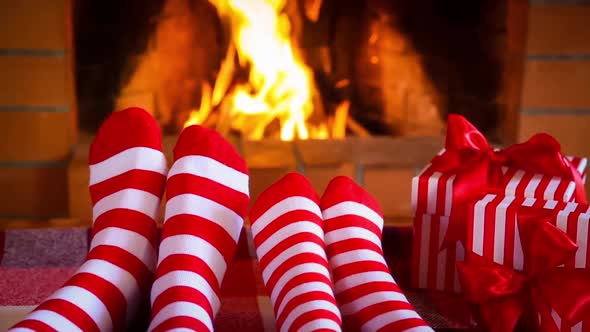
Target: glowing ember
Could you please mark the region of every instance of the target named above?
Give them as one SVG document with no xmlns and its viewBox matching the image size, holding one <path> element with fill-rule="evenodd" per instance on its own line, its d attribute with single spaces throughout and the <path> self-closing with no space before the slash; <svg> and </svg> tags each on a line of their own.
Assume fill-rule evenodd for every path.
<svg viewBox="0 0 590 332">
<path fill-rule="evenodd" d="M 342 128 L 329 130 L 325 120 L 316 125 L 309 124 L 309 119 L 314 111 L 312 96 L 314 89 L 311 70 L 297 57 L 291 38 L 291 25 L 288 17 L 283 11 L 286 0 L 209 0 L 217 9 L 221 17 L 231 27 L 231 44 L 221 67 L 213 89 L 207 84 L 203 85 L 202 101 L 199 110 L 193 110 L 185 126 L 204 123 L 212 113 L 212 108 L 218 108 L 219 112 L 216 122 L 217 129 L 224 133 L 230 130 L 238 131 L 247 139 L 260 139 L 264 137 L 269 126 L 279 123 L 281 140 L 305 139 L 312 138 L 323 139 L 332 136 L 343 137 L 347 120 L 341 118 L 348 114 L 348 104 L 340 107 L 340 117 L 335 122 L 342 124 Z M 236 55 L 242 68 L 249 68 L 249 77 L 246 83 L 231 84 L 235 70 L 234 60 Z"/>
</svg>

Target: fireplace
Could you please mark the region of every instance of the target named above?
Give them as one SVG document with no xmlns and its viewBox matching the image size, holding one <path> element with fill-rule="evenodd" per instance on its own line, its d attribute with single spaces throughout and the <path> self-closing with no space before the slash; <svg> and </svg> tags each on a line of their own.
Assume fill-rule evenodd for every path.
<svg viewBox="0 0 590 332">
<path fill-rule="evenodd" d="M 498 145 L 527 139 L 533 132 L 547 131 L 563 142 L 566 154 L 589 155 L 590 149 L 577 138 L 590 128 L 587 93 L 590 50 L 585 42 L 590 36 L 585 23 L 590 16 L 588 5 L 556 0 L 529 3 L 523 0 L 443 2 L 439 1 L 331 0 L 242 1 L 200 0 L 58 1 L 53 5 L 37 0 L 36 7 L 0 0 L 0 20 L 22 32 L 18 39 L 7 33 L 0 34 L 0 67 L 5 74 L 0 80 L 0 132 L 8 134 L 0 147 L 2 196 L 0 217 L 67 217 L 89 220 L 90 205 L 87 195 L 87 148 L 99 124 L 112 112 L 128 106 L 140 106 L 152 112 L 162 126 L 167 154 L 179 132 L 187 123 L 198 123 L 220 130 L 241 151 L 250 166 L 253 199 L 262 189 L 287 171 L 304 172 L 321 192 L 330 177 L 340 174 L 352 176 L 379 199 L 388 218 L 403 219 L 410 215 L 410 179 L 440 148 L 447 113 L 462 113 Z M 270 18 L 278 25 L 272 30 L 287 47 L 296 71 L 279 69 L 278 78 L 262 67 L 271 64 L 256 59 L 235 41 L 245 18 L 235 12 L 243 4 L 273 5 Z M 259 7 L 247 25 L 266 22 L 265 7 Z M 250 48 L 250 53 L 267 50 L 266 59 L 276 59 L 268 46 Z M 245 43 L 260 45 L 266 37 Z M 263 114 L 270 108 L 277 116 Z M 303 91 L 297 84 L 303 76 Z M 293 106 L 280 109 L 284 102 Z"/>
<path fill-rule="evenodd" d="M 167 134 L 175 134 L 188 123 L 211 125 L 225 134 L 236 134 L 247 139 L 280 138 L 284 140 L 339 138 L 347 136 L 439 136 L 448 112 L 464 114 L 491 137 L 501 140 L 511 136 L 502 131 L 510 116 L 507 77 L 515 73 L 506 62 L 509 36 L 508 1 L 462 1 L 447 5 L 433 0 L 413 2 L 373 0 L 369 1 L 301 0 L 278 1 L 200 0 L 152 0 L 130 2 L 123 6 L 115 2 L 88 3 L 80 2 L 76 9 L 77 70 L 81 128 L 92 131 L 110 111 L 130 106 L 142 106 L 154 113 Z M 102 27 L 109 24 L 113 31 L 107 35 Z"/>
</svg>

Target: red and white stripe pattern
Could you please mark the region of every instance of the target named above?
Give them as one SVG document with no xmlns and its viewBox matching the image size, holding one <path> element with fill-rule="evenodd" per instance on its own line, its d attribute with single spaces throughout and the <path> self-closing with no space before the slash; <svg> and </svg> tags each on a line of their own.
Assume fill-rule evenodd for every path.
<svg viewBox="0 0 590 332">
<path fill-rule="evenodd" d="M 574 181 L 568 181 L 559 177 L 546 175 L 538 173 L 524 172 L 526 171 L 506 167 L 502 167 L 502 171 L 506 180 L 505 185 L 505 196 L 511 196 L 537 198 L 545 200 L 552 200 L 568 202 L 574 201 L 576 186 Z M 587 158 L 566 157 L 578 171 L 585 182 L 586 177 L 585 172 L 587 162 Z"/>
<path fill-rule="evenodd" d="M 574 182 L 562 178 L 533 173 L 515 169 L 503 167 L 505 190 L 505 196 L 527 197 L 568 202 L 575 198 L 574 192 L 576 187 Z M 455 174 L 436 172 L 429 163 L 412 181 L 412 207 L 415 212 L 443 216 L 450 216 L 451 210 Z M 580 173 L 585 181 L 586 177 L 585 171 L 587 164 L 587 158 L 567 157 L 568 159 Z M 443 149 L 439 154 L 445 153 Z"/>
<path fill-rule="evenodd" d="M 432 331 L 411 305 L 391 275 L 383 255 L 381 244 L 383 217 L 377 202 L 365 191 L 348 177 L 337 177 L 330 182 L 321 202 L 324 225 L 326 249 L 334 280 L 334 289 L 344 321 L 344 331 Z"/>
<path fill-rule="evenodd" d="M 516 206 L 527 206 L 558 211 L 556 219 L 551 221 L 554 225 L 568 235 L 578 246 L 576 254 L 564 263 L 564 268 L 578 268 L 585 269 L 590 268 L 590 236 L 589 232 L 590 206 L 569 202 L 546 201 L 532 198 L 515 198 L 489 194 L 474 204 L 469 223 L 469 234 L 467 244 L 468 248 L 474 253 L 492 260 L 498 263 L 522 272 L 524 268 L 523 251 L 516 219 Z M 590 318 L 571 327 L 566 322 L 561 320 L 555 311 L 551 310 L 545 317 L 550 317 L 563 332 L 576 331 L 587 331 L 590 327 Z"/>
<path fill-rule="evenodd" d="M 588 232 L 590 216 L 590 208 L 586 205 L 569 202 L 548 201 L 531 198 L 518 198 L 489 194 L 474 204 L 469 217 L 469 235 L 467 245 L 473 253 L 490 259 L 497 263 L 511 267 L 519 271 L 523 271 L 523 251 L 518 230 L 516 216 L 516 206 L 527 206 L 558 211 L 556 219 L 551 222 L 567 234 L 579 246 L 576 255 L 564 263 L 566 268 L 590 268 L 590 260 L 589 249 L 590 236 Z"/>
<path fill-rule="evenodd" d="M 227 268 L 234 256 L 249 204 L 249 179 L 245 163 L 232 146 L 217 133 L 199 126 L 186 127 L 180 136 L 174 151 L 174 163 L 170 170 L 166 187 L 167 201 L 156 276 L 151 292 L 152 316 L 149 331 L 185 330 L 213 331 L 213 323 L 220 306 L 220 288 Z"/>
<path fill-rule="evenodd" d="M 465 260 L 465 250 L 462 242 L 456 242 L 453 247 L 440 250 L 448 228 L 449 218 L 450 217 L 426 214 L 418 214 L 414 219 L 414 234 L 411 263 L 412 261 L 412 286 L 421 289 L 427 289 L 450 292 L 461 293 L 461 288 L 456 266 L 456 262 Z"/>
<path fill-rule="evenodd" d="M 155 221 L 164 186 L 166 170 L 166 160 L 161 150 L 161 138 L 158 125 L 148 113 L 139 109 L 128 109 L 111 115 L 100 128 L 90 151 L 90 189 L 93 205 L 93 217 L 94 221 L 90 249 L 87 259 L 74 276 L 10 331 L 121 331 L 133 317 L 144 295 L 148 291 L 156 265 L 156 253 L 157 229 Z"/>
<path fill-rule="evenodd" d="M 285 176 L 262 193 L 252 208 L 250 215 L 252 233 L 264 283 L 274 308 L 278 331 L 341 331 L 341 318 L 333 293 L 333 287 L 326 257 L 321 215 L 317 195 L 306 178 L 296 173 L 292 173 Z"/>
</svg>

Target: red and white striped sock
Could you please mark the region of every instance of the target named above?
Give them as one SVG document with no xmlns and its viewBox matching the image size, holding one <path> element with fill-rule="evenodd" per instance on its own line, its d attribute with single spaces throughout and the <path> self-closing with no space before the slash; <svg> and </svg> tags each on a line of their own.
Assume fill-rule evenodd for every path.
<svg viewBox="0 0 590 332">
<path fill-rule="evenodd" d="M 10 331 L 101 331 L 124 330 L 128 321 L 132 319 L 144 294 L 149 290 L 156 264 L 156 253 L 157 229 L 155 220 L 164 188 L 166 169 L 166 160 L 161 150 L 161 136 L 158 125 L 150 115 L 143 110 L 135 108 L 113 113 L 102 125 L 90 149 L 90 192 L 93 204 L 93 226 L 90 250 L 86 260 L 73 277 Z"/>
<path fill-rule="evenodd" d="M 334 289 L 344 321 L 344 330 L 349 331 L 433 331 L 416 312 L 396 283 L 391 275 L 384 258 L 381 243 L 383 220 L 382 214 L 376 200 L 352 180 L 346 177 L 337 177 L 330 182 L 321 200 L 321 206 L 324 222 L 326 250 L 334 279 Z"/>
<path fill-rule="evenodd" d="M 325 254 L 321 215 L 318 205 L 318 198 L 307 178 L 292 172 L 267 189 L 259 196 L 250 213 L 251 227 L 257 254 L 260 263 L 264 284 L 273 304 L 278 330 L 283 331 L 341 331 L 341 321 L 340 314 L 334 298 L 327 259 Z"/>
<path fill-rule="evenodd" d="M 181 133 L 174 151 L 174 163 L 170 170 L 166 187 L 167 199 L 166 210 L 156 276 L 151 292 L 152 316 L 149 331 L 167 331 L 173 329 L 204 331 L 212 331 L 214 318 L 220 306 L 219 291 L 227 268 L 234 256 L 249 204 L 249 179 L 245 163 L 233 147 L 216 132 L 197 126 L 189 126 Z"/>
</svg>

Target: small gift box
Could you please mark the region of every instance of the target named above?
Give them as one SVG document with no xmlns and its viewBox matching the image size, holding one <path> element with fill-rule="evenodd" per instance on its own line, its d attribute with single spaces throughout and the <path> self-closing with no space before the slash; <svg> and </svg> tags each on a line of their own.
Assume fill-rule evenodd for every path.
<svg viewBox="0 0 590 332">
<path fill-rule="evenodd" d="M 412 287 L 451 292 L 461 292 L 459 284 L 451 281 L 457 274 L 455 262 L 462 260 L 464 251 L 463 244 L 466 238 L 468 204 L 488 192 L 492 192 L 512 196 L 552 199 L 566 201 L 586 202 L 583 178 L 587 162 L 586 158 L 566 157 L 561 153 L 559 144 L 549 135 L 542 134 L 536 135 L 526 142 L 509 147 L 503 150 L 494 150 L 488 144 L 484 136 L 463 117 L 456 115 L 449 115 L 445 147 L 420 174 L 414 177 L 412 187 L 412 205 L 415 213 L 414 226 L 414 243 L 412 261 Z"/>
<path fill-rule="evenodd" d="M 491 331 L 513 331 L 519 319 L 534 323 L 540 331 L 564 332 L 577 331 L 590 332 L 590 238 L 589 234 L 590 206 L 583 204 L 489 194 L 470 205 L 466 254 L 466 260 L 457 264 L 464 295 L 477 306 L 481 322 Z"/>
</svg>

